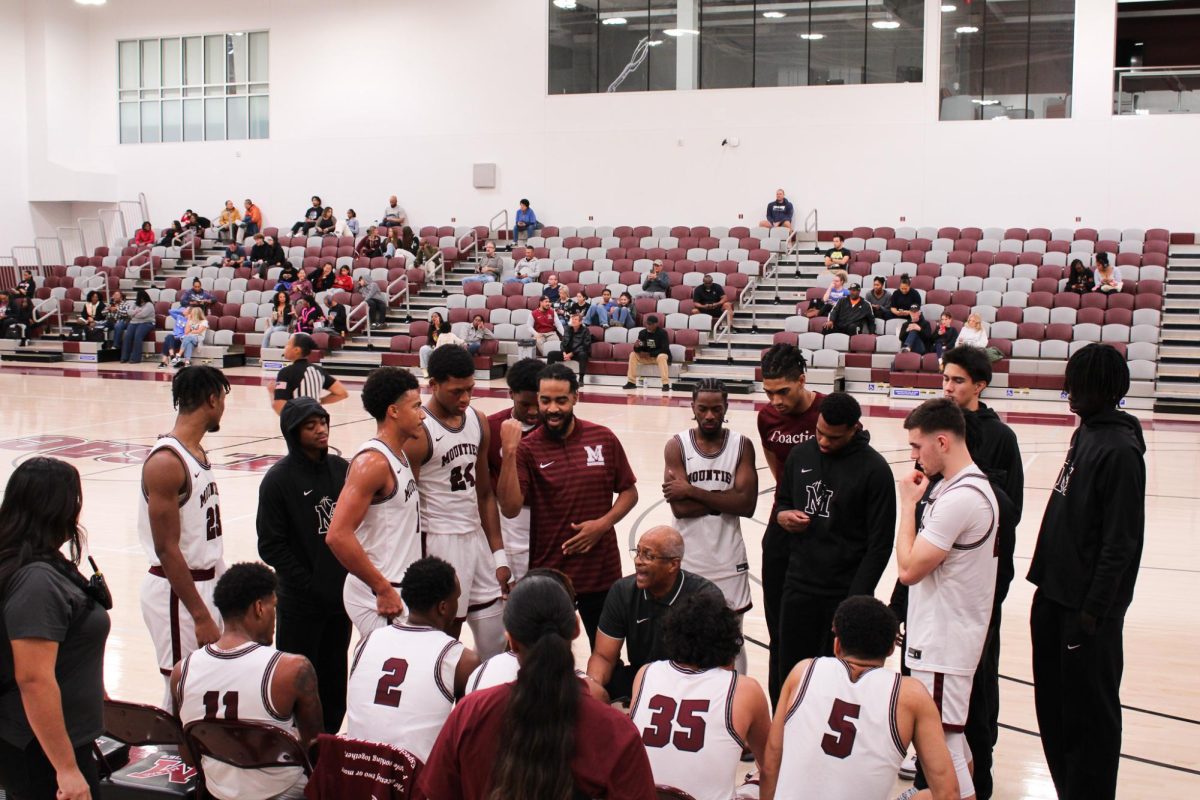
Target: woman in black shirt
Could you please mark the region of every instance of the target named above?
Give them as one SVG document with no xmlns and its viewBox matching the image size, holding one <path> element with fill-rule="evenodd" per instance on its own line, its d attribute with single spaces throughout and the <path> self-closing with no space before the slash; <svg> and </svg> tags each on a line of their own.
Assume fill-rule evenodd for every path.
<svg viewBox="0 0 1200 800">
<path fill-rule="evenodd" d="M 1066 284 L 1066 290 L 1079 294 L 1087 294 L 1094 290 L 1094 278 L 1091 270 L 1086 267 L 1080 259 L 1075 259 L 1071 262 Z"/>
<path fill-rule="evenodd" d="M 78 571 L 83 536 L 79 524 L 82 496 L 79 473 L 63 461 L 37 456 L 19 465 L 10 477 L 0 511 L 0 701 L 0 782 L 13 798 L 73 800 L 98 796 L 97 770 L 92 754 L 93 741 L 103 730 L 103 654 L 110 626 L 107 610 L 112 604 L 105 587 L 90 584 Z M 70 560 L 59 552 L 69 543 Z"/>
</svg>

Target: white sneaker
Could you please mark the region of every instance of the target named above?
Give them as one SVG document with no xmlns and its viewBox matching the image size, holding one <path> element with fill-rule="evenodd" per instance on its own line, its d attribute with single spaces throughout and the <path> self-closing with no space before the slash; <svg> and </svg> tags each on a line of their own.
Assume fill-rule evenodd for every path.
<svg viewBox="0 0 1200 800">
<path fill-rule="evenodd" d="M 916 755 L 914 754 L 907 757 L 903 762 L 898 771 L 899 778 L 906 780 L 912 780 L 915 778 L 917 769 Z"/>
<path fill-rule="evenodd" d="M 897 796 L 896 800 L 909 800 L 917 795 L 919 791 L 915 788 L 909 788 Z"/>
</svg>

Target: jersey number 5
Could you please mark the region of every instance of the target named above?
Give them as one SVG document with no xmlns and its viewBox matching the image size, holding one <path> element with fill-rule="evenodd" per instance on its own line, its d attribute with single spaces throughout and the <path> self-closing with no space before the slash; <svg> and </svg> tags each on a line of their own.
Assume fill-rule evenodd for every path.
<svg viewBox="0 0 1200 800">
<path fill-rule="evenodd" d="M 450 483 L 451 491 L 464 491 L 475 486 L 476 482 L 474 471 L 475 464 L 471 463 L 464 467 L 454 467 L 450 475 Z"/>
<path fill-rule="evenodd" d="M 406 677 L 408 665 L 406 660 L 398 658 L 388 658 L 383 665 L 383 673 L 377 685 L 374 701 L 375 704 L 392 707 L 398 707 L 401 700 L 402 692 L 400 688 Z"/>
<path fill-rule="evenodd" d="M 856 727 L 852 721 L 860 716 L 861 705 L 849 703 L 839 699 L 835 699 L 828 722 L 829 726 L 836 734 L 828 733 L 823 736 L 821 744 L 822 749 L 827 755 L 842 759 L 847 758 L 851 754 L 857 733 Z"/>
<path fill-rule="evenodd" d="M 654 713 L 650 719 L 650 725 L 642 733 L 644 746 L 660 748 L 670 743 L 678 750 L 685 752 L 698 752 L 703 748 L 706 728 L 705 720 L 699 715 L 707 712 L 709 708 L 709 700 L 682 700 L 677 703 L 675 699 L 664 695 L 656 695 L 649 701 L 648 706 Z M 672 733 L 673 723 L 677 723 L 681 729 Z"/>
<path fill-rule="evenodd" d="M 202 698 L 205 711 L 204 718 L 209 720 L 218 718 L 219 705 L 223 702 L 225 709 L 224 720 L 238 720 L 238 692 L 234 691 L 226 692 L 222 698 L 218 691 L 209 691 L 204 693 Z"/>
<path fill-rule="evenodd" d="M 222 536 L 222 525 L 219 506 L 210 506 L 206 512 L 206 539 L 210 541 L 218 538 Z"/>
</svg>

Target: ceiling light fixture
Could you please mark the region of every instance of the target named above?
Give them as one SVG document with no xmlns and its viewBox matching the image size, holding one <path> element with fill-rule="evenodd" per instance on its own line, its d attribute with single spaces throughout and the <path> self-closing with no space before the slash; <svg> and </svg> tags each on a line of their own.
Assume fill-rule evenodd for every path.
<svg viewBox="0 0 1200 800">
<path fill-rule="evenodd" d="M 944 13 L 949 13 L 953 12 L 957 10 L 957 6 L 950 4 L 943 4 L 941 7 L 941 11 Z"/>
<path fill-rule="evenodd" d="M 684 36 L 699 36 L 699 31 L 694 29 L 680 28 L 665 29 L 664 32 L 666 35 L 678 38 Z"/>
<path fill-rule="evenodd" d="M 879 20 L 872 23 L 872 26 L 877 29 L 886 30 L 892 30 L 900 27 L 900 21 L 890 20 Z"/>
<path fill-rule="evenodd" d="M 820 40 L 826 37 L 825 35 L 820 33 L 807 33 L 803 34 L 800 34 L 800 38 L 807 40 Z"/>
<path fill-rule="evenodd" d="M 553 5 L 562 10 L 576 10 L 577 5 L 575 0 L 553 0 Z"/>
<path fill-rule="evenodd" d="M 654 39 L 647 42 L 648 46 L 653 47 L 659 46 L 659 45 L 663 44 L 663 40 Z"/>
<path fill-rule="evenodd" d="M 975 26 L 962 26 L 955 29 L 956 33 L 963 34 L 971 34 L 979 32 L 979 28 Z"/>
<path fill-rule="evenodd" d="M 763 18 L 774 19 L 780 19 L 786 17 L 786 13 L 781 11 L 767 11 L 763 13 Z"/>
<path fill-rule="evenodd" d="M 617 26 L 627 24 L 627 19 L 623 17 L 610 17 L 602 20 L 602 24 Z"/>
</svg>

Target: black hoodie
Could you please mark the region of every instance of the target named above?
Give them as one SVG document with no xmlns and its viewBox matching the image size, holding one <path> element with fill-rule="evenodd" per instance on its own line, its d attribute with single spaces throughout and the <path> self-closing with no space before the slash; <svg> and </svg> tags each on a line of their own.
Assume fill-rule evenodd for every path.
<svg viewBox="0 0 1200 800">
<path fill-rule="evenodd" d="M 1098 618 L 1122 618 L 1131 602 L 1143 547 L 1146 477 L 1144 458 L 1145 446 L 1140 423 L 1132 415 L 1113 409 L 1097 413 L 1082 421 L 1073 436 L 1067 456 L 1048 501 L 1028 577 L 1047 599 Z"/>
<path fill-rule="evenodd" d="M 276 570 L 280 584 L 279 594 L 282 601 L 300 602 L 341 608 L 346 570 L 326 546 L 325 537 L 348 470 L 348 462 L 339 456 L 327 453 L 318 461 L 311 460 L 300 447 L 298 438 L 300 426 L 314 415 L 330 417 L 316 400 L 306 397 L 289 400 L 281 411 L 280 426 L 290 453 L 272 466 L 260 484 L 257 523 L 259 553 L 265 562 Z"/>
<path fill-rule="evenodd" d="M 893 544 L 896 515 L 895 479 L 885 459 L 869 445 L 869 433 L 860 430 L 840 451 L 828 455 L 821 453 L 815 437 L 791 449 L 776 493 L 777 511 L 796 510 L 809 514 L 811 521 L 804 533 L 787 533 L 792 546 L 785 585 L 798 591 L 819 596 L 872 595 L 889 560 Z"/>
</svg>

